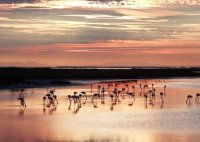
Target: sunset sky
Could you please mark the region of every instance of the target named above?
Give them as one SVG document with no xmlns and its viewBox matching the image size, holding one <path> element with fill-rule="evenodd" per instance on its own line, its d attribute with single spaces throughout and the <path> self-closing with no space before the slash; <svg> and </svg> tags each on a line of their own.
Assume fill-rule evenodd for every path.
<svg viewBox="0 0 200 142">
<path fill-rule="evenodd" d="M 200 66 L 200 0 L 0 0 L 0 66 Z"/>
</svg>

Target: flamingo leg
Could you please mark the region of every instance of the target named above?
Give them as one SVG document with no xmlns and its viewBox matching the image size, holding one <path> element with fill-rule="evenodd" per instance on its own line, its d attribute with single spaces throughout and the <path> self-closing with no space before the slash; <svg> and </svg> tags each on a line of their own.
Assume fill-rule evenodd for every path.
<svg viewBox="0 0 200 142">
<path fill-rule="evenodd" d="M 69 99 L 70 103 L 68 109 L 71 109 L 71 103 L 72 101 L 70 97 Z"/>
</svg>

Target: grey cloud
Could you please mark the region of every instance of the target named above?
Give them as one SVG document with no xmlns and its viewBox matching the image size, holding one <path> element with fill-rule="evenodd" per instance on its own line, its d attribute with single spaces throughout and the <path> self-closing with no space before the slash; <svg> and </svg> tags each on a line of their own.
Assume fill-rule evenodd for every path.
<svg viewBox="0 0 200 142">
<path fill-rule="evenodd" d="M 117 6 L 115 5 L 121 6 L 130 7 L 132 6 L 145 7 L 146 3 L 148 6 L 148 4 L 154 7 L 154 6 L 159 7 L 175 7 L 179 6 L 183 7 L 188 6 L 194 6 L 194 7 L 198 5 L 198 6 L 200 5 L 200 1 L 198 0 L 161 0 L 163 1 L 155 0 L 150 0 L 143 2 L 142 2 L 139 0 L 86 0 L 95 4 L 102 3 L 109 4 L 111 6 Z"/>
<path fill-rule="evenodd" d="M 113 1 L 120 2 L 124 0 L 87 0 L 87 1 L 100 2 L 111 2 Z"/>
<path fill-rule="evenodd" d="M 180 38 L 184 32 L 187 33 L 199 35 L 197 29 L 193 28 L 185 28 L 180 25 L 187 24 L 199 24 L 200 20 L 197 9 L 192 10 L 191 8 L 183 9 L 191 15 L 181 15 L 160 17 L 148 18 L 130 19 L 126 20 L 122 19 L 118 19 L 117 17 L 126 16 L 125 14 L 117 13 L 117 10 L 108 9 L 104 10 L 96 9 L 55 9 L 29 9 L 24 8 L 20 9 L 16 9 L 8 10 L 9 14 L 0 12 L 0 17 L 5 17 L 9 19 L 9 21 L 5 20 L 0 22 L 0 47 L 15 47 L 37 45 L 46 45 L 64 43 L 91 43 L 100 41 L 113 40 L 145 40 L 168 39 Z M 107 15 L 112 16 L 117 18 L 111 19 L 107 18 L 103 19 L 90 19 L 84 18 L 84 15 Z M 72 22 L 72 26 L 67 24 Z M 63 34 L 56 34 L 56 32 Z M 74 16 L 68 16 L 70 15 L 76 15 Z M 81 16 L 75 16 L 77 15 L 83 15 Z"/>
<path fill-rule="evenodd" d="M 19 3 L 31 3 L 40 2 L 40 0 L 1 0 L 0 3 L 1 4 L 10 4 L 14 3 L 18 4 Z"/>
<path fill-rule="evenodd" d="M 123 16 L 123 14 L 118 13 L 108 9 L 107 10 L 89 9 L 41 9 L 33 8 L 29 9 L 25 8 L 21 8 L 19 9 L 15 9 L 9 10 L 10 15 L 5 15 L 9 18 L 15 19 L 20 18 L 36 18 L 40 17 L 44 19 L 52 19 L 65 20 L 69 20 L 72 18 L 77 18 L 74 20 L 79 20 L 80 18 L 81 17 L 65 16 L 62 15 L 66 15 L 96 15 L 94 14 L 103 15 L 121 16 Z M 0 14 L 1 16 L 1 12 L 0 10 Z"/>
<path fill-rule="evenodd" d="M 159 32 L 151 31 L 139 30 L 141 31 L 129 31 L 110 29 L 102 29 L 88 28 L 84 27 L 86 28 L 79 28 L 75 34 L 73 35 L 68 36 L 69 34 L 66 30 L 66 34 L 62 36 L 58 35 L 48 35 L 50 34 L 44 35 L 40 35 L 31 33 L 31 34 L 19 32 L 21 30 L 17 31 L 8 29 L 4 29 L 4 31 L 1 27 L 0 39 L 0 43 L 1 47 L 17 47 L 24 46 L 45 45 L 57 44 L 72 43 L 91 43 L 100 41 L 115 40 L 150 40 L 171 38 L 172 30 L 168 32 L 165 31 L 165 34 L 160 34 Z"/>
<path fill-rule="evenodd" d="M 35 9 L 38 5 L 40 9 L 41 4 L 45 4 L 42 6 L 51 7 L 58 7 L 63 4 L 67 7 L 69 6 L 80 7 L 98 7 L 99 4 L 100 8 L 102 4 L 105 6 L 117 8 L 136 8 L 155 7 L 169 7 L 173 8 L 178 7 L 194 7 L 200 6 L 200 1 L 198 0 L 161 0 L 163 1 L 154 0 L 142 1 L 142 2 L 139 0 L 83 0 L 83 4 L 84 3 L 87 5 L 82 5 L 81 1 L 77 6 L 76 0 L 72 1 L 59 0 L 55 1 L 51 0 L 1 0 L 0 3 L 1 4 L 10 4 L 14 3 L 17 4 L 24 3 L 28 3 L 31 5 L 27 6 L 30 8 L 32 3 L 36 4 L 32 7 L 35 7 Z M 22 7 L 24 7 L 23 5 Z"/>
<path fill-rule="evenodd" d="M 4 61 L 6 62 L 0 62 L 0 66 L 5 67 L 11 67 L 9 66 L 17 67 L 15 66 L 24 67 L 31 67 L 29 66 L 34 67 L 41 67 L 46 65 L 42 64 L 41 64 L 37 62 L 32 61 L 22 62 L 8 62 Z"/>
</svg>

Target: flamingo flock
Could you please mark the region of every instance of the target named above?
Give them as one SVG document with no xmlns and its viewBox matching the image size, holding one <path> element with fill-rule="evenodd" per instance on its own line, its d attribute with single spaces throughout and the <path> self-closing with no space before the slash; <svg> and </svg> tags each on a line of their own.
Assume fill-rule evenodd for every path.
<svg viewBox="0 0 200 142">
<path fill-rule="evenodd" d="M 160 93 L 154 84 L 148 84 L 146 80 L 140 83 L 139 85 L 137 81 L 135 82 L 111 82 L 95 84 L 90 84 L 90 91 L 73 92 L 73 94 L 67 95 L 66 96 L 69 102 L 68 109 L 69 110 L 71 110 L 72 106 L 74 106 L 74 113 L 77 113 L 81 107 L 87 103 L 91 103 L 95 109 L 96 108 L 98 107 L 98 102 L 102 104 L 108 103 L 107 99 L 108 100 L 110 105 L 110 110 L 113 110 L 115 105 L 120 104 L 122 101 L 127 100 L 128 104 L 126 105 L 130 106 L 134 106 L 133 105 L 136 100 L 136 96 L 145 98 L 144 99 L 144 103 L 146 108 L 147 108 L 148 104 L 153 106 L 157 103 L 155 102 L 160 102 L 162 108 L 165 101 L 167 87 L 164 85 L 162 91 L 160 91 L 161 89 L 159 88 Z M 56 95 L 55 94 L 56 89 L 48 89 L 48 93 L 43 96 L 43 108 L 45 111 L 48 107 L 51 110 L 56 110 L 56 109 L 58 105 L 58 100 Z M 24 89 L 21 89 L 20 92 L 18 99 L 20 102 L 20 107 L 25 108 L 27 107 L 24 96 Z M 193 95 L 188 95 L 186 99 L 186 103 L 188 104 L 192 103 L 192 101 Z M 195 101 L 196 103 L 200 103 L 200 93 L 197 93 L 196 96 Z M 136 93 L 136 89 L 137 87 L 137 91 Z"/>
<path fill-rule="evenodd" d="M 51 90 L 50 89 L 49 93 L 48 93 L 44 96 L 43 97 L 43 108 L 45 111 L 46 107 L 52 109 L 52 110 L 56 110 L 57 106 L 58 106 L 58 102 L 57 97 L 54 93 L 55 91 L 55 89 Z"/>
<path fill-rule="evenodd" d="M 148 103 L 148 101 L 150 105 L 154 105 L 156 101 L 156 88 L 154 88 L 154 84 L 151 85 L 151 88 L 147 83 L 147 82 L 138 85 L 137 82 L 131 83 L 126 83 L 122 82 L 116 83 L 117 82 L 113 83 L 101 84 L 96 85 L 96 89 L 93 84 L 90 85 L 90 89 L 89 94 L 86 95 L 86 92 L 82 92 L 78 93 L 76 92 L 75 91 L 73 95 L 68 95 L 69 105 L 68 109 L 70 110 L 73 102 L 75 107 L 76 107 L 74 112 L 78 112 L 82 105 L 80 104 L 84 104 L 88 103 L 92 103 L 94 108 L 98 108 L 98 102 L 102 103 L 100 104 L 105 104 L 105 100 L 106 98 L 110 98 L 110 109 L 112 110 L 114 109 L 114 105 L 121 103 L 124 99 L 128 99 L 128 106 L 132 106 L 136 100 L 136 87 L 140 87 L 140 91 L 138 96 L 143 96 L 144 98 L 145 105 L 146 107 Z M 160 98 L 159 100 L 163 105 L 164 101 L 164 96 L 166 96 L 166 84 L 163 88 L 163 92 L 160 92 Z M 89 97 L 90 99 L 91 97 L 91 102 L 87 101 Z M 81 100 L 85 101 L 82 103 Z"/>
<path fill-rule="evenodd" d="M 186 103 L 189 104 L 191 104 L 193 96 L 194 95 L 187 95 Z M 195 101 L 198 105 L 200 103 L 199 99 L 200 101 L 200 93 L 197 93 L 195 99 Z"/>
</svg>

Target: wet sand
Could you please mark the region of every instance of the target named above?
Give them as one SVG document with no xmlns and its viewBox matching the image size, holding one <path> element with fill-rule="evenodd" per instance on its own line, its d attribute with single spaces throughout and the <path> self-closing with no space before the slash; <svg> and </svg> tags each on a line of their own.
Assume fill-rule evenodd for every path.
<svg viewBox="0 0 200 142">
<path fill-rule="evenodd" d="M 46 141 L 97 141 L 115 141 L 122 142 L 127 141 L 134 142 L 161 142 L 175 141 L 188 142 L 186 141 L 195 142 L 200 141 L 200 125 L 199 121 L 200 117 L 200 104 L 195 104 L 194 99 L 190 105 L 185 103 L 187 95 L 191 94 L 195 97 L 196 93 L 200 92 L 200 78 L 196 78 L 184 79 L 180 79 L 159 80 L 148 80 L 148 85 L 153 83 L 156 90 L 156 101 L 154 106 L 149 104 L 145 105 L 143 96 L 140 96 L 139 81 L 137 85 L 133 82 L 124 82 L 127 84 L 136 86 L 136 99 L 132 106 L 129 106 L 130 100 L 127 95 L 119 104 L 113 106 L 113 110 L 111 110 L 111 99 L 107 93 L 105 99 L 105 104 L 101 104 L 100 98 L 97 102 L 97 108 L 94 108 L 90 98 L 88 98 L 87 103 L 81 107 L 77 113 L 73 113 L 76 108 L 73 104 L 71 110 L 68 110 L 69 101 L 66 96 L 76 91 L 78 92 L 85 91 L 90 95 L 90 85 L 87 84 L 79 86 L 57 87 L 55 94 L 57 95 L 59 103 L 56 110 L 43 109 L 42 98 L 47 92 L 47 88 L 43 88 L 25 89 L 25 99 L 27 104 L 27 108 L 23 109 L 19 107 L 19 102 L 17 99 L 19 92 L 12 92 L 9 90 L 1 90 L 0 93 L 0 141 L 37 141 L 41 142 Z M 166 94 L 164 98 L 164 103 L 161 103 L 159 96 L 159 92 L 163 91 L 163 86 L 167 85 Z M 97 91 L 98 83 L 93 83 L 93 92 Z M 101 85 L 106 85 L 106 83 L 102 83 Z"/>
</svg>

